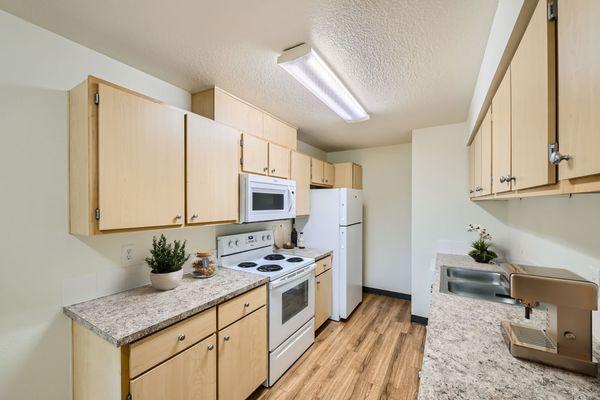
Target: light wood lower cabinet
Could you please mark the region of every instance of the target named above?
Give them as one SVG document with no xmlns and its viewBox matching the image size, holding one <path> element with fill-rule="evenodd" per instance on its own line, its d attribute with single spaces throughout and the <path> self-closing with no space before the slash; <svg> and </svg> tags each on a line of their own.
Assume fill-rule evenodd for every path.
<svg viewBox="0 0 600 400">
<path fill-rule="evenodd" d="M 600 37 L 600 2 L 596 0 L 584 0 L 572 1 L 558 1 L 557 39 L 558 43 L 558 96 L 559 149 L 560 153 L 569 155 L 572 159 L 559 163 L 559 179 L 568 179 L 584 177 L 600 173 L 600 53 L 599 49 Z M 600 175 L 596 180 L 600 180 Z"/>
<path fill-rule="evenodd" d="M 168 399 L 187 400 L 212 400 L 217 398 L 217 360 L 216 335 L 214 334 L 137 378 L 132 380 L 130 384 L 130 392 L 133 400 L 164 400 Z"/>
<path fill-rule="evenodd" d="M 326 270 L 315 277 L 316 284 L 315 295 L 315 329 L 317 329 L 330 318 L 332 307 L 332 272 L 331 268 Z"/>
<path fill-rule="evenodd" d="M 233 222 L 238 220 L 239 206 L 239 198 L 238 194 L 239 178 L 240 148 L 239 144 L 240 136 L 239 131 L 209 119 L 193 114 L 187 114 L 186 120 L 186 219 L 188 224 Z"/>
<path fill-rule="evenodd" d="M 296 181 L 296 214 L 300 216 L 310 214 L 310 195 L 311 173 L 311 158 L 304 154 L 292 150 L 291 155 L 291 179 Z"/>
<path fill-rule="evenodd" d="M 268 143 L 269 149 L 269 159 L 268 163 L 269 165 L 269 169 L 268 174 L 271 176 L 287 179 L 289 179 L 290 175 L 290 151 L 288 148 L 272 143 Z"/>
<path fill-rule="evenodd" d="M 242 134 L 242 171 L 250 173 L 267 175 L 269 168 L 269 143 L 265 140 L 255 136 L 247 134 Z"/>
<path fill-rule="evenodd" d="M 73 400 L 209 400 L 218 398 L 222 400 L 244 400 L 267 379 L 268 357 L 267 291 L 263 285 L 130 344 L 116 347 L 77 322 L 72 321 Z M 217 332 L 217 319 L 222 329 Z"/>
<path fill-rule="evenodd" d="M 258 310 L 218 332 L 218 396 L 220 400 L 244 400 L 267 378 L 268 358 L 267 327 L 267 316 L 266 305 Z"/>
</svg>

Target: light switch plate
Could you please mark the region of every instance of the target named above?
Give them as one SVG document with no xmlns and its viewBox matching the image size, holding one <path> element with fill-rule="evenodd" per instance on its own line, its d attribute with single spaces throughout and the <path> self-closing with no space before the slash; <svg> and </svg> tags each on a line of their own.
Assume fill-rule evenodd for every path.
<svg viewBox="0 0 600 400">
<path fill-rule="evenodd" d="M 136 264 L 136 248 L 134 244 L 126 244 L 122 246 L 121 255 L 121 265 L 125 267 L 127 266 L 131 266 Z"/>
</svg>

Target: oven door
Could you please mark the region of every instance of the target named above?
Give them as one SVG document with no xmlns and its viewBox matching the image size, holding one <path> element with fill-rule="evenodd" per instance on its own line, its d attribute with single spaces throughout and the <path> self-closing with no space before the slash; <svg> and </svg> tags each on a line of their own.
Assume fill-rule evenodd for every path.
<svg viewBox="0 0 600 400">
<path fill-rule="evenodd" d="M 294 218 L 295 216 L 295 188 L 294 181 L 275 179 L 270 182 L 248 179 L 244 192 L 240 194 L 245 197 L 241 203 L 245 205 L 241 216 L 242 222 L 252 222 Z"/>
<path fill-rule="evenodd" d="M 315 264 L 311 264 L 293 273 L 272 281 L 269 285 L 269 349 L 271 352 L 304 325 L 314 316 L 315 286 L 315 279 L 314 274 Z"/>
</svg>

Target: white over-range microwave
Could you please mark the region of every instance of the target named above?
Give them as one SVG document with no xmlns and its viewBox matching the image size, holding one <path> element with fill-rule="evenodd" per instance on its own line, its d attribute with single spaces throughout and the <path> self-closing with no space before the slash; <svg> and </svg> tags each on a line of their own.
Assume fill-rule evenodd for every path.
<svg viewBox="0 0 600 400">
<path fill-rule="evenodd" d="M 296 218 L 296 181 L 251 174 L 240 174 L 240 223 L 244 223 Z"/>
</svg>

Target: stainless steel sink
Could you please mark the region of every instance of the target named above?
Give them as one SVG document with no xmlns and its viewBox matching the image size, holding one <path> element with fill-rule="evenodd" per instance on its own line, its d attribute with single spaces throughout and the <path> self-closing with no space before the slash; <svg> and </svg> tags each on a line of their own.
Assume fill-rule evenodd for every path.
<svg viewBox="0 0 600 400">
<path fill-rule="evenodd" d="M 461 296 L 481 299 L 491 301 L 512 304 L 518 304 L 515 300 L 510 297 L 510 289 L 509 282 L 506 276 L 500 272 L 477 270 L 466 268 L 446 266 L 441 267 L 440 291 L 443 293 L 449 293 Z"/>
</svg>

